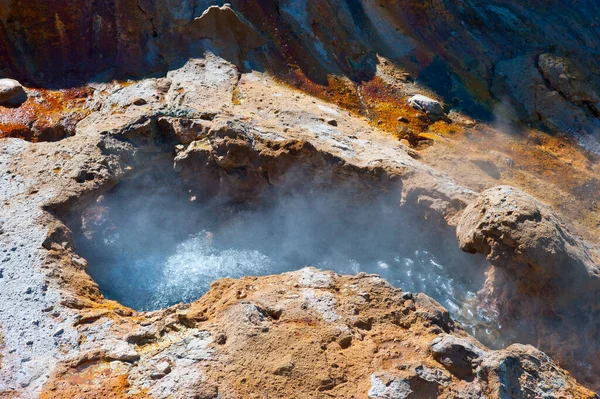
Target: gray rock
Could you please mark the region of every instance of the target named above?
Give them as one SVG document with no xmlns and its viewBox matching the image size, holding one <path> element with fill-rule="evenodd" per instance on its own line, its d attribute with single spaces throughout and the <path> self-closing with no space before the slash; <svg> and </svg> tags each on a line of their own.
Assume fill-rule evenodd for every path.
<svg viewBox="0 0 600 399">
<path fill-rule="evenodd" d="M 444 377 L 444 371 L 434 369 L 419 365 L 414 370 L 401 372 L 399 375 L 393 374 L 386 371 L 380 371 L 372 374 L 370 378 L 371 386 L 368 392 L 368 397 L 376 399 L 410 399 L 433 398 L 438 397 L 438 389 L 440 385 L 446 386 L 451 379 L 449 375 Z"/>
<path fill-rule="evenodd" d="M 408 381 L 384 372 L 379 372 L 371 375 L 370 380 L 371 386 L 368 392 L 368 397 L 375 399 L 408 399 L 413 392 Z"/>
<path fill-rule="evenodd" d="M 538 57 L 538 67 L 545 78 L 555 90 L 559 92 L 570 101 L 576 103 L 596 103 L 600 102 L 600 97 L 593 87 L 592 80 L 587 77 L 585 72 L 572 61 L 568 58 L 546 53 L 542 54 Z"/>
<path fill-rule="evenodd" d="M 476 346 L 470 341 L 450 335 L 445 335 L 432 340 L 431 350 L 434 358 L 453 374 L 457 377 L 463 379 L 472 375 L 477 365 L 475 361 L 485 355 L 486 352 Z"/>
<path fill-rule="evenodd" d="M 437 384 L 443 386 L 447 386 L 451 383 L 452 379 L 450 375 L 447 371 L 437 368 L 432 368 L 424 365 L 420 365 L 415 368 L 415 372 L 419 378 L 425 381 Z"/>
<path fill-rule="evenodd" d="M 527 345 L 515 344 L 503 350 L 491 352 L 483 361 L 477 372 L 477 378 L 485 393 L 494 398 L 546 398 L 575 397 L 570 389 L 569 375 L 555 366 L 549 357 L 532 346 Z"/>
<path fill-rule="evenodd" d="M 27 99 L 27 95 L 22 85 L 17 81 L 13 79 L 0 79 L 0 106 L 17 106 L 22 104 Z"/>
<path fill-rule="evenodd" d="M 505 121 L 518 120 L 526 122 L 531 122 L 538 121 L 541 117 L 538 112 L 536 93 L 537 86 L 544 86 L 543 78 L 536 66 L 534 58 L 529 56 L 521 56 L 515 58 L 498 62 L 495 66 L 491 89 L 491 93 L 502 102 L 496 111 L 497 116 Z"/>
<path fill-rule="evenodd" d="M 513 122 L 517 120 L 528 123 L 539 121 L 551 128 L 566 131 L 574 131 L 581 130 L 591 132 L 596 129 L 594 120 L 589 115 L 587 104 L 594 108 L 597 101 L 595 91 L 591 88 L 583 88 L 581 84 L 582 74 L 574 72 L 574 67 L 567 66 L 568 60 L 548 55 L 539 58 L 540 66 L 536 62 L 536 58 L 532 55 L 526 55 L 498 62 L 494 69 L 494 75 L 492 79 L 491 92 L 499 101 L 495 111 L 496 118 L 505 122 Z"/>
<path fill-rule="evenodd" d="M 426 96 L 418 94 L 419 95 L 415 95 L 408 100 L 409 105 L 418 110 L 424 112 L 433 120 L 438 120 L 442 118 L 444 114 L 443 108 L 440 102 Z"/>
</svg>

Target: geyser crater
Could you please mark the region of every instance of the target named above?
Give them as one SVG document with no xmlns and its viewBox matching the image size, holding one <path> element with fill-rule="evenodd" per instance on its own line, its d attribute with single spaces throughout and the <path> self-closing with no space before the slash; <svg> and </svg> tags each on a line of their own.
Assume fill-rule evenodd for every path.
<svg viewBox="0 0 600 399">
<path fill-rule="evenodd" d="M 78 253 L 88 260 L 88 271 L 106 297 L 139 311 L 153 310 L 199 299 L 214 281 L 221 278 L 276 274 L 311 266 L 344 274 L 375 273 L 405 291 L 424 292 L 445 306 L 467 329 L 486 333 L 490 319 L 476 310 L 476 292 L 484 282 L 485 258 L 460 252 L 452 227 L 425 220 L 419 206 L 400 205 L 400 189 L 383 190 L 366 193 L 363 185 L 336 179 L 329 181 L 298 180 L 297 176 L 279 187 L 268 185 L 257 195 L 240 200 L 244 196 L 229 189 L 218 195 L 195 196 L 186 181 L 166 163 L 158 163 L 123 180 L 112 189 L 97 197 L 93 203 L 70 217 L 70 226 L 74 232 Z M 232 176 L 243 172 L 235 171 L 226 175 Z"/>
</svg>

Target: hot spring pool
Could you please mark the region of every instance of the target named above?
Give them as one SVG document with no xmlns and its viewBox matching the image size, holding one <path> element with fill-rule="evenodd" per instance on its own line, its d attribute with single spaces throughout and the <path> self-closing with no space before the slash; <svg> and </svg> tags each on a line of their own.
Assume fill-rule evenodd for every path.
<svg viewBox="0 0 600 399">
<path fill-rule="evenodd" d="M 375 195 L 367 201 L 355 201 L 351 193 L 344 190 L 319 190 L 307 188 L 304 192 L 292 194 L 271 194 L 251 203 L 239 203 L 221 200 L 199 201 L 169 187 L 162 187 L 141 178 L 120 183 L 115 189 L 101 197 L 81 214 L 76 231 L 77 252 L 88 260 L 88 272 L 97 283 L 105 296 L 139 311 L 160 309 L 181 302 L 191 302 L 202 296 L 216 279 L 276 274 L 309 266 L 335 271 L 340 274 L 375 273 L 405 291 L 424 292 L 438 301 L 466 326 L 484 321 L 487 316 L 475 314 L 473 303 L 484 279 L 485 258 L 464 253 L 458 249 L 453 229 L 446 227 L 437 227 L 423 219 L 422 215 L 399 206 L 398 195 Z"/>
</svg>

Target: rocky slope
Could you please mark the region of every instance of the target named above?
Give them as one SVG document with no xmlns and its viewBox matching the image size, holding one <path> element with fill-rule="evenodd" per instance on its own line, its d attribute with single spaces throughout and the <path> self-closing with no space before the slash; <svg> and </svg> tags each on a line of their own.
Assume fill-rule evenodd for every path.
<svg viewBox="0 0 600 399">
<path fill-rule="evenodd" d="M 596 397 L 590 389 L 599 389 L 598 305 L 597 198 L 597 159 L 574 141 L 593 149 L 596 120 L 596 30 L 592 2 L 521 6 L 510 2 L 431 2 L 415 4 L 356 2 L 242 2 L 219 8 L 203 2 L 46 2 L 36 8 L 15 0 L 0 3 L 0 58 L 8 76 L 21 79 L 28 97 L 0 109 L 0 243 L 0 395 L 8 397 L 199 397 L 330 397 L 423 398 Z M 479 310 L 494 314 L 504 329 L 480 337 L 484 344 L 469 336 L 444 308 L 425 295 L 406 293 L 371 275 L 341 276 L 309 268 L 283 275 L 217 281 L 199 301 L 154 312 L 137 312 L 106 299 L 86 272 L 87 261 L 77 254 L 72 221 L 121 181 L 152 166 L 167 169 L 193 198 L 225 197 L 237 201 L 251 201 L 265 189 L 352 186 L 365 198 L 380 190 L 393 193 L 400 208 L 422 217 L 424 226 L 456 226 L 460 248 L 486 255 L 490 265 L 478 296 Z M 445 100 L 445 113 L 438 115 L 441 106 L 409 105 L 415 93 Z M 503 186 L 483 191 L 500 183 L 516 185 L 545 200 L 558 211 L 520 190 Z M 518 119 L 532 124 L 515 135 L 508 123 Z M 508 124 L 487 125 L 484 120 L 495 112 Z M 509 140 L 510 149 L 491 146 Z M 550 44 L 561 34 L 560 46 Z"/>
<path fill-rule="evenodd" d="M 141 1 L 125 0 L 99 4 L 84 0 L 73 1 L 67 7 L 60 2 L 45 2 L 43 6 L 30 8 L 25 1 L 3 2 L 1 8 L 3 36 L 1 59 L 8 73 L 32 83 L 59 82 L 67 77 L 79 76 L 83 78 L 103 73 L 102 79 L 171 69 L 202 52 L 201 42 L 208 40 L 220 44 L 221 55 L 231 61 L 239 61 L 242 55 L 263 45 L 265 52 L 254 52 L 249 67 L 267 69 L 284 76 L 291 67 L 314 82 L 327 81 L 327 72 L 346 76 L 355 81 L 370 80 L 376 75 L 377 55 L 390 59 L 433 90 L 452 106 L 458 106 L 472 116 L 491 115 L 493 104 L 527 122 L 540 121 L 546 125 L 584 133 L 593 133 L 599 100 L 597 56 L 600 45 L 598 39 L 597 2 L 580 0 L 574 8 L 566 1 L 532 3 L 525 6 L 509 1 L 480 2 L 438 1 L 411 3 L 356 1 L 330 2 L 291 1 L 231 2 L 235 13 L 207 9 L 214 2 L 201 0 L 171 1 Z"/>
<path fill-rule="evenodd" d="M 538 396 L 593 397 L 591 393 L 573 383 L 568 375 L 556 367 L 548 357 L 531 346 L 515 345 L 500 351 L 489 351 L 455 327 L 445 310 L 423 294 L 412 295 L 396 290 L 376 276 L 343 277 L 309 268 L 279 276 L 217 281 L 204 297 L 190 307 L 181 307 L 142 316 L 143 321 L 119 316 L 103 317 L 103 322 L 93 321 L 99 313 L 81 319 L 90 349 L 63 363 L 54 372 L 41 395 L 48 398 L 98 397 L 325 397 L 416 398 L 425 397 L 480 398 L 519 397 L 526 394 Z"/>
</svg>

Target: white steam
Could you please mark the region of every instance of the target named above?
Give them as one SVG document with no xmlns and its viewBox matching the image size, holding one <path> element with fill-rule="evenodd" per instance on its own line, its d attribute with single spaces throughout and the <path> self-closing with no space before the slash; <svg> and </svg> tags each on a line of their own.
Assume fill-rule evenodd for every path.
<svg viewBox="0 0 600 399">
<path fill-rule="evenodd" d="M 194 301 L 207 291 L 212 282 L 221 278 L 276 274 L 311 266 L 352 275 L 362 272 L 379 274 L 393 285 L 412 292 L 424 292 L 440 302 L 454 315 L 468 324 L 482 320 L 472 309 L 476 291 L 481 287 L 486 267 L 484 258 L 463 253 L 459 249 L 452 229 L 432 226 L 414 210 L 398 206 L 398 193 L 391 195 L 374 195 L 367 202 L 355 200 L 352 190 L 337 188 L 333 191 L 305 188 L 301 194 L 279 194 L 271 192 L 252 204 L 235 204 L 214 200 L 204 203 L 189 202 L 188 196 L 171 188 L 161 188 L 151 180 L 136 179 L 123 183 L 83 214 L 83 229 L 77 238 L 78 250 L 89 261 L 89 272 L 106 296 L 138 310 L 151 310 L 182 302 Z"/>
</svg>

